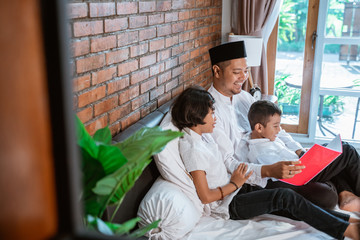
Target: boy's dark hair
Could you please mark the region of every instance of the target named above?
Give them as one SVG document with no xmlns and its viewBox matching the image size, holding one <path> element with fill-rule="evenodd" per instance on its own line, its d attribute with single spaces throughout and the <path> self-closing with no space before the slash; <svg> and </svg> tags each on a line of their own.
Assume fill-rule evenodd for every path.
<svg viewBox="0 0 360 240">
<path fill-rule="evenodd" d="M 195 126 L 199 124 L 205 124 L 204 119 L 209 112 L 209 109 L 215 110 L 213 105 L 215 101 L 211 94 L 203 88 L 199 86 L 191 86 L 182 92 L 177 98 L 173 104 L 171 109 L 172 121 L 175 126 L 181 130 L 186 127 L 191 127 Z"/>
<path fill-rule="evenodd" d="M 266 126 L 269 121 L 270 116 L 272 116 L 277 113 L 280 117 L 282 113 L 281 110 L 278 106 L 278 105 L 270 101 L 264 100 L 260 100 L 258 101 L 257 101 L 252 104 L 248 113 L 248 118 L 251 128 L 251 130 L 254 130 L 256 124 L 259 123 L 266 127 Z"/>
</svg>

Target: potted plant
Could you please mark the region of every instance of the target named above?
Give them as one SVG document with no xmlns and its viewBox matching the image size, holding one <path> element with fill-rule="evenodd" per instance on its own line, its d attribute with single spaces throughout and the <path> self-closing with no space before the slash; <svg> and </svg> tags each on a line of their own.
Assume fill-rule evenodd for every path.
<svg viewBox="0 0 360 240">
<path fill-rule="evenodd" d="M 284 74 L 275 78 L 275 93 L 278 99 L 278 104 L 282 110 L 283 114 L 294 115 L 299 115 L 299 109 L 301 97 L 301 90 L 296 88 L 292 88 L 287 85 L 285 80 L 291 75 L 289 74 Z M 322 117 L 330 117 L 335 114 L 340 115 L 343 111 L 344 103 L 341 98 L 342 97 L 336 96 L 324 96 Z"/>
<path fill-rule="evenodd" d="M 101 219 L 107 206 L 112 205 L 120 206 L 125 195 L 132 187 L 145 168 L 151 161 L 151 156 L 161 151 L 168 142 L 182 135 L 182 133 L 169 130 L 163 130 L 159 127 L 141 129 L 123 142 L 112 144 L 112 138 L 111 133 L 108 127 L 97 130 L 93 137 L 88 134 L 82 122 L 76 117 L 77 125 L 77 135 L 78 139 L 77 143 L 81 151 L 82 160 L 83 188 L 81 199 L 84 204 L 84 210 L 85 214 L 84 221 L 88 227 L 99 231 L 106 234 L 120 234 L 135 238 L 140 237 L 153 228 L 157 227 L 159 221 L 154 222 L 147 227 L 130 232 L 136 225 L 140 219 L 136 218 L 121 224 L 101 221 Z M 117 208 L 113 214 L 117 213 Z"/>
</svg>

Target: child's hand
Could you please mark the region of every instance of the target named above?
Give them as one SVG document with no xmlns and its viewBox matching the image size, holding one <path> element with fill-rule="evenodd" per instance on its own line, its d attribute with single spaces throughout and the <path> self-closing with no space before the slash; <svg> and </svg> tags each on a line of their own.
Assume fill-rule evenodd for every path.
<svg viewBox="0 0 360 240">
<path fill-rule="evenodd" d="M 241 187 L 251 175 L 252 175 L 253 171 L 250 171 L 247 175 L 246 173 L 248 168 L 247 164 L 243 163 L 241 163 L 238 167 L 233 173 L 231 177 L 231 181 L 235 182 L 239 188 L 240 187 Z"/>
</svg>

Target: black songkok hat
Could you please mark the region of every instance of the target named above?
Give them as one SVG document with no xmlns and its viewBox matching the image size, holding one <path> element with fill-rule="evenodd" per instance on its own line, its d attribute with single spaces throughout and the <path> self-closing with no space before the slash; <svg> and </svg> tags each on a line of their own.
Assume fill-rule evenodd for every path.
<svg viewBox="0 0 360 240">
<path fill-rule="evenodd" d="M 220 62 L 221 62 L 234 59 L 243 58 L 247 57 L 244 41 L 237 41 L 235 42 L 229 42 L 209 49 L 210 58 L 211 60 L 211 64 L 214 65 Z"/>
</svg>

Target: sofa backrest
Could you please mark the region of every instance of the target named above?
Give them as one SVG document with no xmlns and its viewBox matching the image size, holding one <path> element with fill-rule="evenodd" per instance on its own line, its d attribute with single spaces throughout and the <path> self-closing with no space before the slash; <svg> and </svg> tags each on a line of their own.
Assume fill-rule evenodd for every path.
<svg viewBox="0 0 360 240">
<path fill-rule="evenodd" d="M 136 217 L 139 205 L 141 201 L 153 184 L 160 174 L 158 170 L 154 161 L 152 161 L 144 170 L 140 177 L 135 183 L 133 187 L 126 195 L 117 213 L 113 219 L 113 222 L 118 223 L 122 223 L 126 221 Z M 159 125 L 164 117 L 171 107 L 172 101 L 170 101 L 159 108 L 147 116 L 123 131 L 113 137 L 113 143 L 120 142 L 131 136 L 133 134 L 140 129 L 144 127 L 153 127 Z M 106 211 L 105 220 L 110 220 L 110 219 L 116 208 L 116 206 L 109 206 Z"/>
</svg>

